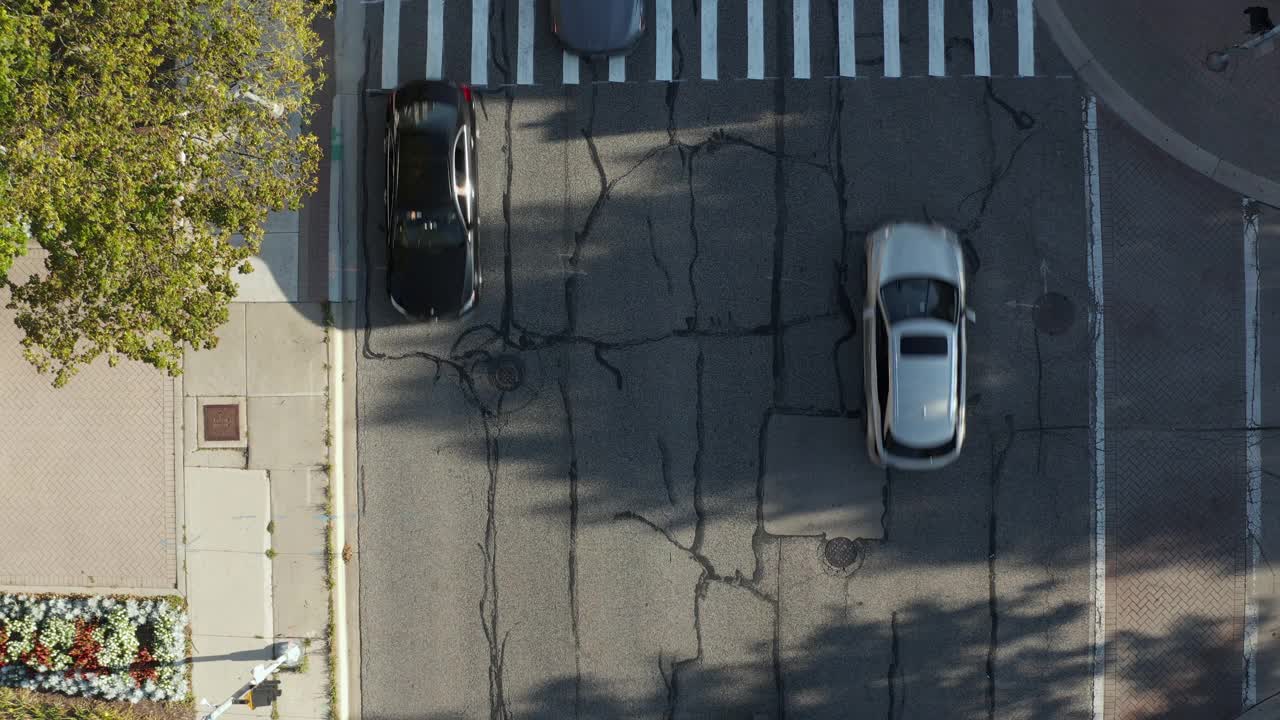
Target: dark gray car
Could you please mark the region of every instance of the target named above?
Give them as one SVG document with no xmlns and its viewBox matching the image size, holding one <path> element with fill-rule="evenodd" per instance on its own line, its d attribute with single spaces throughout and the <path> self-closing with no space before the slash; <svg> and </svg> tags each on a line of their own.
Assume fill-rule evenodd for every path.
<svg viewBox="0 0 1280 720">
<path fill-rule="evenodd" d="M 585 56 L 627 54 L 637 45 L 644 29 L 643 0 L 551 0 L 550 6 L 554 33 L 569 51 Z"/>
</svg>

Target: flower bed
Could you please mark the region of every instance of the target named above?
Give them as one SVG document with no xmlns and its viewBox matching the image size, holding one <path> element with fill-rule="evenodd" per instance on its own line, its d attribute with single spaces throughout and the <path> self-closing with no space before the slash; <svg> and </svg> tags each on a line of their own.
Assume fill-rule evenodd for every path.
<svg viewBox="0 0 1280 720">
<path fill-rule="evenodd" d="M 143 598 L 112 596 L 0 595 L 0 685 L 112 700 L 186 700 L 190 689 L 185 666 L 187 617 L 181 599 L 172 597 Z"/>
</svg>

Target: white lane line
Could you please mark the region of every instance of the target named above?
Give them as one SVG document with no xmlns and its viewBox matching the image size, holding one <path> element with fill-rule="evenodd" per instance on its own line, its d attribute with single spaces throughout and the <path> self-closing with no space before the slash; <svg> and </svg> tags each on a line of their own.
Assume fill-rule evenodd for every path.
<svg viewBox="0 0 1280 720">
<path fill-rule="evenodd" d="M 528 85 L 533 84 L 533 64 L 535 9 L 534 0 L 520 0 L 518 11 L 517 84 Z"/>
<path fill-rule="evenodd" d="M 856 77 L 856 44 L 854 0 L 839 0 L 838 13 L 839 74 L 844 77 Z"/>
<path fill-rule="evenodd" d="M 748 42 L 748 62 L 747 75 L 748 79 L 763 79 L 765 71 L 764 50 L 764 27 L 763 0 L 748 0 L 747 8 L 748 14 L 747 22 Z"/>
<path fill-rule="evenodd" d="M 793 73 L 795 78 L 806 79 L 810 78 L 809 7 L 809 0 L 793 0 Z"/>
<path fill-rule="evenodd" d="M 1091 328 L 1094 350 L 1093 373 L 1094 389 L 1090 424 L 1094 450 L 1094 536 L 1092 582 L 1093 616 L 1092 633 L 1093 667 L 1092 690 L 1093 720 L 1104 720 L 1106 621 L 1106 486 L 1105 463 L 1105 381 L 1103 269 L 1098 134 L 1096 99 L 1091 95 L 1084 99 L 1083 155 L 1086 177 L 1090 243 L 1088 253 L 1089 282 L 1093 307 Z"/>
<path fill-rule="evenodd" d="M 473 0 L 472 5 L 471 32 L 471 66 L 470 81 L 472 85 L 483 86 L 488 84 L 488 36 L 489 0 Z"/>
<path fill-rule="evenodd" d="M 991 76 L 990 57 L 989 8 L 988 0 L 973 0 L 972 7 L 972 13 L 974 52 L 974 75 L 987 77 Z"/>
<path fill-rule="evenodd" d="M 626 76 L 626 56 L 612 56 L 609 58 L 608 71 L 609 81 L 617 83 L 625 82 Z"/>
<path fill-rule="evenodd" d="M 928 4 L 929 58 L 929 76 L 941 77 L 946 75 L 945 51 L 944 0 L 929 0 Z"/>
<path fill-rule="evenodd" d="M 1035 33 L 1034 0 L 1018 0 L 1017 7 L 1018 17 L 1017 21 L 1018 31 L 1018 76 L 1031 76 L 1035 75 L 1034 60 L 1034 37 Z"/>
<path fill-rule="evenodd" d="M 700 7 L 701 51 L 701 77 L 705 80 L 718 80 L 718 51 L 717 42 L 718 0 L 703 0 Z"/>
<path fill-rule="evenodd" d="M 444 39 L 443 30 L 444 0 L 429 0 L 427 18 L 427 32 L 426 79 L 441 79 L 443 75 L 443 45 Z"/>
<path fill-rule="evenodd" d="M 400 0 L 384 0 L 383 14 L 381 80 L 382 88 L 387 89 L 398 86 L 398 63 Z"/>
<path fill-rule="evenodd" d="M 655 79 L 659 81 L 672 81 L 672 0 L 656 0 L 654 29 L 656 56 Z"/>
<path fill-rule="evenodd" d="M 1261 367 L 1259 336 L 1259 302 L 1258 215 L 1249 198 L 1243 198 L 1243 213 L 1245 278 L 1244 282 L 1246 339 L 1246 466 L 1247 470 L 1246 525 L 1247 565 L 1245 605 L 1243 707 L 1248 708 L 1257 703 L 1257 683 L 1256 660 L 1258 633 L 1258 619 L 1256 573 L 1260 550 L 1261 528 L 1260 522 L 1262 469 L 1260 428 L 1262 420 L 1260 385 Z"/>
<path fill-rule="evenodd" d="M 884 0 L 883 5 L 884 71 L 884 77 L 901 77 L 899 26 L 899 0 Z"/>
</svg>

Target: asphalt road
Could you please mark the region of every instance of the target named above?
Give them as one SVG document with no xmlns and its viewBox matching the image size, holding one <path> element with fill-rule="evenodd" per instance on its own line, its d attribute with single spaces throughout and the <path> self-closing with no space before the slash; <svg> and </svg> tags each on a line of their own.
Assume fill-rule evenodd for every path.
<svg viewBox="0 0 1280 720">
<path fill-rule="evenodd" d="M 627 61 L 627 83 L 607 83 L 604 65 L 584 65 L 581 86 L 561 85 L 559 54 L 538 29 L 533 86 L 491 87 L 479 102 L 483 297 L 475 313 L 457 324 L 407 324 L 389 307 L 383 290 L 381 111 L 376 98 L 365 106 L 364 291 L 358 372 L 361 509 L 361 697 L 367 718 L 480 717 L 1089 717 L 1093 706 L 1092 581 L 1095 446 L 1090 411 L 1096 339 L 1090 329 L 1088 168 L 1082 154 L 1082 92 L 1042 33 L 1035 78 L 879 78 L 874 48 L 858 51 L 869 78 L 834 80 L 836 44 L 815 19 L 813 81 L 786 78 L 792 51 L 786 7 L 768 18 L 768 81 L 732 79 L 746 51 L 721 7 L 720 81 L 649 82 L 652 45 Z M 823 537 L 766 533 L 765 471 L 789 460 L 767 453 L 770 432 L 797 415 L 855 424 L 862 412 L 860 338 L 844 301 L 862 296 L 863 235 L 884 221 L 930 219 L 957 229 L 964 242 L 970 274 L 969 433 L 961 460 L 938 473 L 887 473 L 868 465 L 856 430 L 847 436 L 856 456 L 839 482 L 861 488 L 871 526 L 857 537 L 858 561 L 841 572 L 822 563 Z M 446 74 L 466 77 L 470 12 L 450 2 L 444 16 Z M 490 81 L 510 84 L 514 19 L 494 10 Z M 424 54 L 425 17 L 405 14 L 398 78 L 420 77 Z M 1046 293 L 1062 294 L 1071 310 L 1062 326 L 1036 325 L 1033 309 Z M 520 388 L 501 393 L 490 376 L 498 357 L 514 357 L 524 372 Z M 1135 189 L 1110 206 L 1119 237 L 1148 196 Z M 1173 171 L 1159 167 L 1106 176 L 1135 184 Z M 370 58 L 381 57 L 377 11 L 369 13 Z M 685 39 L 694 16 L 681 2 L 672 20 Z M 873 3 L 859 3 L 858 28 L 877 29 L 880 18 L 862 16 Z M 993 31 L 993 61 L 1014 53 Z M 924 32 L 904 21 L 904 49 Z M 924 3 L 904 3 L 903 18 L 917 17 Z M 924 69 L 904 51 L 904 75 Z M 816 3 L 813 14 L 834 14 L 834 4 Z M 1212 217 L 1217 205 L 1187 212 Z"/>
</svg>

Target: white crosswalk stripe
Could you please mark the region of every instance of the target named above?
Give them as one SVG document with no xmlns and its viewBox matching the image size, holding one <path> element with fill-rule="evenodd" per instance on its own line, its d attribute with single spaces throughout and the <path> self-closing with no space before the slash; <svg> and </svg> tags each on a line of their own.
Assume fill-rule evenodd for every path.
<svg viewBox="0 0 1280 720">
<path fill-rule="evenodd" d="M 974 74 L 978 76 L 991 76 L 990 58 L 989 9 L 988 0 L 973 0 L 972 13 L 974 52 Z"/>
<path fill-rule="evenodd" d="M 535 14 L 534 0 L 520 0 L 518 16 L 517 84 L 528 85 L 533 83 L 534 18 Z"/>
<path fill-rule="evenodd" d="M 972 75 L 982 77 L 1036 76 L 1034 0 L 1015 0 L 1016 12 L 991 16 L 991 0 L 975 0 L 947 25 L 946 9 L 951 0 L 928 0 L 905 9 L 900 0 L 791 0 L 789 18 L 777 0 L 733 0 L 722 7 L 719 0 L 700 0 L 692 14 L 676 0 L 654 0 L 646 3 L 646 34 L 650 34 L 631 56 L 608 58 L 608 82 L 666 82 L 697 77 L 708 81 L 740 79 L 858 77 L 897 78 L 927 72 L 928 77 L 969 76 L 968 57 L 952 58 L 949 45 L 972 40 Z M 513 60 L 493 84 L 580 84 L 583 58 L 561 50 L 561 71 L 537 67 L 555 56 L 555 40 L 538 16 L 543 0 L 365 0 L 381 9 L 381 87 L 390 88 L 416 78 L 401 77 L 400 66 L 421 68 L 404 74 L 430 78 L 444 77 L 482 87 L 490 85 L 490 57 Z M 863 28 L 863 48 L 858 43 L 857 13 L 874 13 L 878 4 L 882 22 L 881 28 Z M 468 14 L 452 10 L 469 7 L 470 43 L 464 28 L 451 25 Z M 406 28 L 422 28 L 425 20 L 426 38 L 401 37 Z M 675 77 L 677 54 L 683 48 L 682 77 Z M 903 43 L 902 37 L 917 38 L 924 34 L 928 43 Z M 455 76 L 466 72 L 465 53 L 470 52 L 469 77 Z M 495 7 L 505 12 L 491 14 L 494 1 L 511 5 Z M 955 29 L 963 25 L 972 33 L 967 38 Z M 490 27 L 501 18 L 507 28 Z M 686 61 L 696 54 L 698 69 Z M 993 69 L 993 57 L 998 57 L 1002 67 Z M 505 9 L 515 10 L 514 23 Z M 677 27 L 677 21 L 698 27 Z M 721 56 L 721 38 L 728 55 Z"/>
<path fill-rule="evenodd" d="M 1023 76 L 1034 76 L 1034 34 L 1035 25 L 1033 0 L 1018 0 L 1018 75 Z"/>
<path fill-rule="evenodd" d="M 382 25 L 383 35 L 381 73 L 381 83 L 383 88 L 395 88 L 398 84 L 398 63 L 400 0 L 385 0 L 383 10 L 383 21 Z"/>
<path fill-rule="evenodd" d="M 898 0 L 883 0 L 883 36 L 884 44 L 883 71 L 884 77 L 901 77 L 900 37 L 899 30 L 899 5 Z"/>
<path fill-rule="evenodd" d="M 427 53 L 425 75 L 428 79 L 439 79 L 443 77 L 444 37 L 443 29 L 444 13 L 444 0 L 428 0 L 427 21 Z"/>
<path fill-rule="evenodd" d="M 801 79 L 806 79 L 810 77 L 809 10 L 809 0 L 793 0 L 793 77 Z"/>
<path fill-rule="evenodd" d="M 655 79 L 659 81 L 671 81 L 672 77 L 672 0 L 656 0 L 654 29 L 656 58 Z"/>
<path fill-rule="evenodd" d="M 489 0 L 472 0 L 471 35 L 471 67 L 470 82 L 476 85 L 483 86 L 488 84 L 488 35 L 487 28 L 489 13 Z"/>
<path fill-rule="evenodd" d="M 705 80 L 713 80 L 718 79 L 718 55 L 717 51 L 718 30 L 717 26 L 718 16 L 718 0 L 703 0 L 700 7 L 701 51 L 701 77 Z"/>
<path fill-rule="evenodd" d="M 946 76 L 945 56 L 945 33 L 944 0 L 929 0 L 928 6 L 929 24 L 929 75 L 936 77 Z"/>
<path fill-rule="evenodd" d="M 748 79 L 764 79 L 764 23 L 763 0 L 748 0 L 748 18 L 747 22 L 748 42 L 748 64 L 747 75 Z"/>
<path fill-rule="evenodd" d="M 856 41 L 854 0 L 840 0 L 838 9 L 839 59 L 839 72 L 842 77 L 856 77 Z"/>
</svg>

